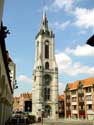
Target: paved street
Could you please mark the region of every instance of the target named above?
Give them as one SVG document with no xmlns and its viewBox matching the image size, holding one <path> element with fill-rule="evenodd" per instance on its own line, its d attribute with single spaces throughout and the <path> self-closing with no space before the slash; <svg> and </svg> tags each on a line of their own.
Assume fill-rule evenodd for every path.
<svg viewBox="0 0 94 125">
<path fill-rule="evenodd" d="M 42 123 L 38 123 L 36 124 L 36 123 L 32 125 L 93 125 L 94 125 L 94 121 L 82 120 L 64 120 L 60 119 L 58 120 L 54 120 L 56 121 L 50 120 L 46 120 Z"/>
</svg>

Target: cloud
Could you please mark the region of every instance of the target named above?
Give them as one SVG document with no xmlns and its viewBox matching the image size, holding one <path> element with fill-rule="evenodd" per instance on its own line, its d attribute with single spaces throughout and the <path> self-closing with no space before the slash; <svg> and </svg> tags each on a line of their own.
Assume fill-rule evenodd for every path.
<svg viewBox="0 0 94 125">
<path fill-rule="evenodd" d="M 61 82 L 59 82 L 59 95 L 63 94 L 65 89 L 66 84 L 65 84 Z"/>
<path fill-rule="evenodd" d="M 67 11 L 71 10 L 72 8 L 72 6 L 74 2 L 74 0 L 54 0 L 53 5 L 52 6 L 57 8 L 58 6 L 58 9 L 62 9 L 63 8 Z"/>
<path fill-rule="evenodd" d="M 56 58 L 59 69 L 60 74 L 61 73 L 64 73 L 70 76 L 74 76 L 82 74 L 85 74 L 94 75 L 94 67 L 90 67 L 85 65 L 83 65 L 79 62 L 73 62 L 71 58 L 66 54 L 61 52 L 61 53 L 56 54 Z"/>
<path fill-rule="evenodd" d="M 76 8 L 74 12 L 75 18 L 76 18 L 74 24 L 79 27 L 87 29 L 88 28 L 94 28 L 94 9 L 78 8 Z"/>
<path fill-rule="evenodd" d="M 27 83 L 32 83 L 32 79 L 24 75 L 20 75 L 17 80 L 20 82 Z"/>
<path fill-rule="evenodd" d="M 68 54 L 72 54 L 76 56 L 94 56 L 94 47 L 88 46 L 90 45 L 86 45 L 80 46 L 81 45 L 78 46 L 74 49 L 68 48 L 64 51 L 68 53 Z"/>
<path fill-rule="evenodd" d="M 66 68 L 70 66 L 72 62 L 71 58 L 66 54 L 64 53 L 58 53 L 57 55 L 56 53 L 56 58 L 58 66 L 60 69 L 60 70 Z"/>
<path fill-rule="evenodd" d="M 70 22 L 71 21 L 67 21 L 62 23 L 57 22 L 53 23 L 53 27 L 57 28 L 58 29 L 64 30 L 65 28 L 69 26 Z"/>
</svg>

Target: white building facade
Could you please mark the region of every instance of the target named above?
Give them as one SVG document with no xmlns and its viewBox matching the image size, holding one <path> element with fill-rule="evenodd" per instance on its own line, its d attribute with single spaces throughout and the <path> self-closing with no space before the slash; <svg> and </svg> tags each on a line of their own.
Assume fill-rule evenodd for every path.
<svg viewBox="0 0 94 125">
<path fill-rule="evenodd" d="M 37 116 L 37 117 L 41 115 L 42 112 L 44 112 L 44 117 L 49 117 L 53 119 L 55 119 L 58 115 L 57 116 L 58 112 L 58 69 L 55 58 L 54 46 L 55 46 L 54 40 L 54 36 L 53 31 L 48 28 L 48 21 L 46 16 L 46 12 L 44 12 L 43 15 L 42 21 L 41 25 L 40 30 L 37 35 L 35 41 L 35 61 L 33 75 L 32 95 L 32 113 Z"/>
</svg>

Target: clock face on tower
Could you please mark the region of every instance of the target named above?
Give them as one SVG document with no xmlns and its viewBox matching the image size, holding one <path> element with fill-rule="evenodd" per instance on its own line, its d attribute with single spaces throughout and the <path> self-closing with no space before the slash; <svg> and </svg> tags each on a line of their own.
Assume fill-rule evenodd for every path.
<svg viewBox="0 0 94 125">
<path fill-rule="evenodd" d="M 47 74 L 44 76 L 44 81 L 46 85 L 49 85 L 51 80 L 51 76 Z"/>
</svg>

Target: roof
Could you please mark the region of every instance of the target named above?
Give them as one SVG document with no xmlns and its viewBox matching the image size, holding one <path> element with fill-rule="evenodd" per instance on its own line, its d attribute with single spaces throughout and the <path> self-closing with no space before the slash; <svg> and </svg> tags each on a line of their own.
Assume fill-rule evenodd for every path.
<svg viewBox="0 0 94 125">
<path fill-rule="evenodd" d="M 73 83 L 69 83 L 68 86 L 70 89 L 77 89 L 79 82 L 80 81 L 76 81 Z"/>
<path fill-rule="evenodd" d="M 63 101 L 64 99 L 64 95 L 59 95 L 58 98 L 59 101 Z"/>
<path fill-rule="evenodd" d="M 94 78 L 92 77 L 88 77 L 90 78 L 87 78 L 83 80 L 78 80 L 73 83 L 69 83 L 68 86 L 69 89 L 74 90 L 72 89 L 77 89 L 79 85 L 80 81 L 84 88 L 85 87 L 92 86 L 94 83 Z"/>
<path fill-rule="evenodd" d="M 31 98 L 32 97 L 32 93 L 24 93 L 19 96 L 26 98 L 28 98 L 26 97 Z"/>
</svg>

